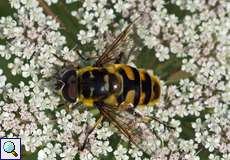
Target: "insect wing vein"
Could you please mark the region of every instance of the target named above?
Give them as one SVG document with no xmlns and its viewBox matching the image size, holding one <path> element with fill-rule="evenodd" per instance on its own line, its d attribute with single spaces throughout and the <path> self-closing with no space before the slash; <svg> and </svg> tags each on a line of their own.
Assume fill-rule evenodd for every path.
<svg viewBox="0 0 230 160">
<path fill-rule="evenodd" d="M 119 58 L 120 53 L 115 54 L 115 49 L 118 48 L 121 43 L 126 40 L 128 34 L 132 26 L 140 17 L 137 18 L 122 31 L 116 38 L 108 47 L 102 54 L 98 59 L 95 64 L 95 66 L 100 66 L 104 64 L 108 63 L 113 60 L 117 58 L 118 56 Z"/>
<path fill-rule="evenodd" d="M 115 109 L 110 106 L 106 105 L 102 104 L 104 105 L 97 106 L 100 111 L 104 116 L 106 118 L 124 135 L 127 138 L 136 146 L 141 150 L 149 155 L 153 153 L 155 147 L 151 147 L 151 144 L 155 144 L 151 142 L 153 142 L 156 138 L 155 134 L 153 133 L 148 125 L 139 118 L 133 115 L 126 111 L 118 112 L 120 111 L 113 110 Z M 151 143 L 149 144 L 150 141 Z"/>
</svg>

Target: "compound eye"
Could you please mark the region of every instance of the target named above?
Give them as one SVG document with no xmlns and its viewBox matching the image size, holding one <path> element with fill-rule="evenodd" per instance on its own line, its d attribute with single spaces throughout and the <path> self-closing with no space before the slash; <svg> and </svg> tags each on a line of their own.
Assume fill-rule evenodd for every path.
<svg viewBox="0 0 230 160">
<path fill-rule="evenodd" d="M 74 70 L 70 70 L 66 72 L 65 72 L 62 78 L 62 80 L 64 84 L 63 88 L 62 89 L 62 94 L 65 99 L 70 102 L 73 103 L 76 101 L 77 95 L 77 78 L 76 71 Z"/>
<path fill-rule="evenodd" d="M 76 90 L 75 86 L 71 85 L 68 85 L 68 84 L 64 86 L 62 90 L 63 97 L 68 101 L 72 103 L 74 103 L 76 100 Z"/>
</svg>

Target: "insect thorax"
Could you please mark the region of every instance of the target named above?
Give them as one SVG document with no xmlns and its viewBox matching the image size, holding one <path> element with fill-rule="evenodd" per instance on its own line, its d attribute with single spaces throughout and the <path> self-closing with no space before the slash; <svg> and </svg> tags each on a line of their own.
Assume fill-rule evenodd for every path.
<svg viewBox="0 0 230 160">
<path fill-rule="evenodd" d="M 122 90 L 122 81 L 119 75 L 111 72 L 105 67 L 97 68 L 99 67 L 87 67 L 85 68 L 84 68 L 79 71 L 80 75 L 80 101 L 81 101 L 87 106 L 93 106 L 94 102 L 98 102 L 103 101 L 112 96 L 116 96 L 120 94 Z M 114 105 L 115 102 L 110 101 L 109 103 Z"/>
</svg>

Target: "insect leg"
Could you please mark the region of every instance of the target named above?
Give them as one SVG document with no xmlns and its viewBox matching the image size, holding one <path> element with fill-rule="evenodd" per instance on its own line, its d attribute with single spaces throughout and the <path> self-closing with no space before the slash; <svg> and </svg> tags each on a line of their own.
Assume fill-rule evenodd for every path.
<svg viewBox="0 0 230 160">
<path fill-rule="evenodd" d="M 72 62 L 61 57 L 56 55 L 57 54 L 54 54 L 52 55 L 60 61 L 63 62 L 66 67 L 66 63 L 67 65 L 68 66 L 69 66 L 73 68 L 78 69 L 80 68 L 80 66 Z"/>
<path fill-rule="evenodd" d="M 118 107 L 118 111 L 123 111 L 130 110 L 134 108 L 133 104 L 131 103 L 122 102 Z"/>
<path fill-rule="evenodd" d="M 99 58 L 97 57 L 87 57 L 83 56 L 79 49 L 77 49 L 77 44 L 70 50 L 73 51 L 73 50 L 77 52 L 74 52 L 85 62 L 87 62 L 89 60 Z"/>
<path fill-rule="evenodd" d="M 80 148 L 80 150 L 84 150 L 86 144 L 88 140 L 89 135 L 93 132 L 96 127 L 100 124 L 104 117 L 102 114 L 100 116 L 94 125 L 86 134 L 86 136 L 82 145 Z"/>
<path fill-rule="evenodd" d="M 130 108 L 131 109 L 127 110 L 136 116 L 141 118 L 141 121 L 147 124 L 153 119 L 155 120 L 156 118 L 157 122 L 160 122 L 158 123 L 163 124 L 165 127 L 165 123 L 163 123 L 163 122 L 159 120 L 155 117 L 152 118 L 152 117 L 145 116 L 140 112 L 134 109 Z M 161 145 L 164 146 L 164 142 L 161 137 L 157 134 L 157 132 L 153 129 L 152 131 L 156 138 L 160 140 L 161 141 Z"/>
<path fill-rule="evenodd" d="M 120 64 L 124 55 L 124 52 L 121 52 L 117 58 L 116 57 L 115 64 Z"/>
<path fill-rule="evenodd" d="M 136 110 L 133 108 L 129 108 L 127 111 L 135 115 L 136 115 L 136 116 L 141 118 L 141 121 L 145 122 L 146 124 L 150 122 L 152 119 L 156 121 L 161 124 L 162 124 L 167 128 L 176 130 L 175 129 L 175 128 L 166 123 L 161 121 L 157 118 L 153 116 L 152 117 L 146 116 L 145 116 L 140 112 Z M 164 142 L 156 132 L 154 129 L 152 130 L 157 139 L 158 139 L 161 141 L 162 147 L 164 144 Z"/>
<path fill-rule="evenodd" d="M 78 56 L 85 62 L 89 61 L 90 60 L 96 59 L 100 56 L 90 57 L 84 57 L 77 48 L 76 50 L 75 50 Z"/>
<path fill-rule="evenodd" d="M 131 108 L 130 111 L 135 114 L 139 117 L 143 118 L 144 121 L 151 121 L 152 119 L 156 121 L 161 124 L 162 124 L 167 128 L 176 130 L 175 129 L 175 128 L 171 126 L 167 123 L 161 121 L 157 118 L 155 116 L 149 117 L 150 116 L 145 116 L 140 112 Z"/>
<path fill-rule="evenodd" d="M 171 126 L 167 123 L 161 121 L 157 118 L 153 116 L 154 117 L 150 117 L 159 123 L 162 124 L 167 128 L 175 130 L 175 128 Z"/>
<path fill-rule="evenodd" d="M 153 134 L 157 137 L 156 138 L 160 140 L 161 144 L 161 146 L 164 146 L 164 141 L 163 141 L 161 137 L 160 139 L 160 137 L 156 132 L 154 129 L 152 130 Z"/>
</svg>

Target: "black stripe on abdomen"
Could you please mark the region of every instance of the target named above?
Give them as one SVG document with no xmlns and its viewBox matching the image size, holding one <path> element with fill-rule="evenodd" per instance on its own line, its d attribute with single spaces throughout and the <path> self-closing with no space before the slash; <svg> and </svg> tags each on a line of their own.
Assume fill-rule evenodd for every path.
<svg viewBox="0 0 230 160">
<path fill-rule="evenodd" d="M 159 83 L 155 83 L 153 87 L 154 97 L 153 96 L 154 101 L 155 99 L 159 99 L 160 97 L 161 90 L 160 87 Z"/>
<path fill-rule="evenodd" d="M 151 85 L 152 87 L 151 83 L 152 83 L 150 75 L 148 73 L 144 72 L 145 80 L 142 80 L 141 84 L 142 82 L 142 92 L 146 93 L 145 94 L 145 96 L 143 104 L 148 104 L 150 100 L 151 96 Z"/>
<path fill-rule="evenodd" d="M 130 67 L 134 75 L 134 80 L 130 80 L 127 75 L 125 71 L 122 67 L 118 71 L 123 78 L 123 93 L 119 96 L 118 96 L 117 100 L 119 104 L 120 104 L 125 101 L 126 98 L 129 91 L 134 90 L 135 92 L 135 94 L 133 103 L 134 107 L 135 105 L 136 107 L 139 102 L 140 96 L 140 76 L 139 71 L 135 68 L 128 66 L 126 67 Z"/>
</svg>

